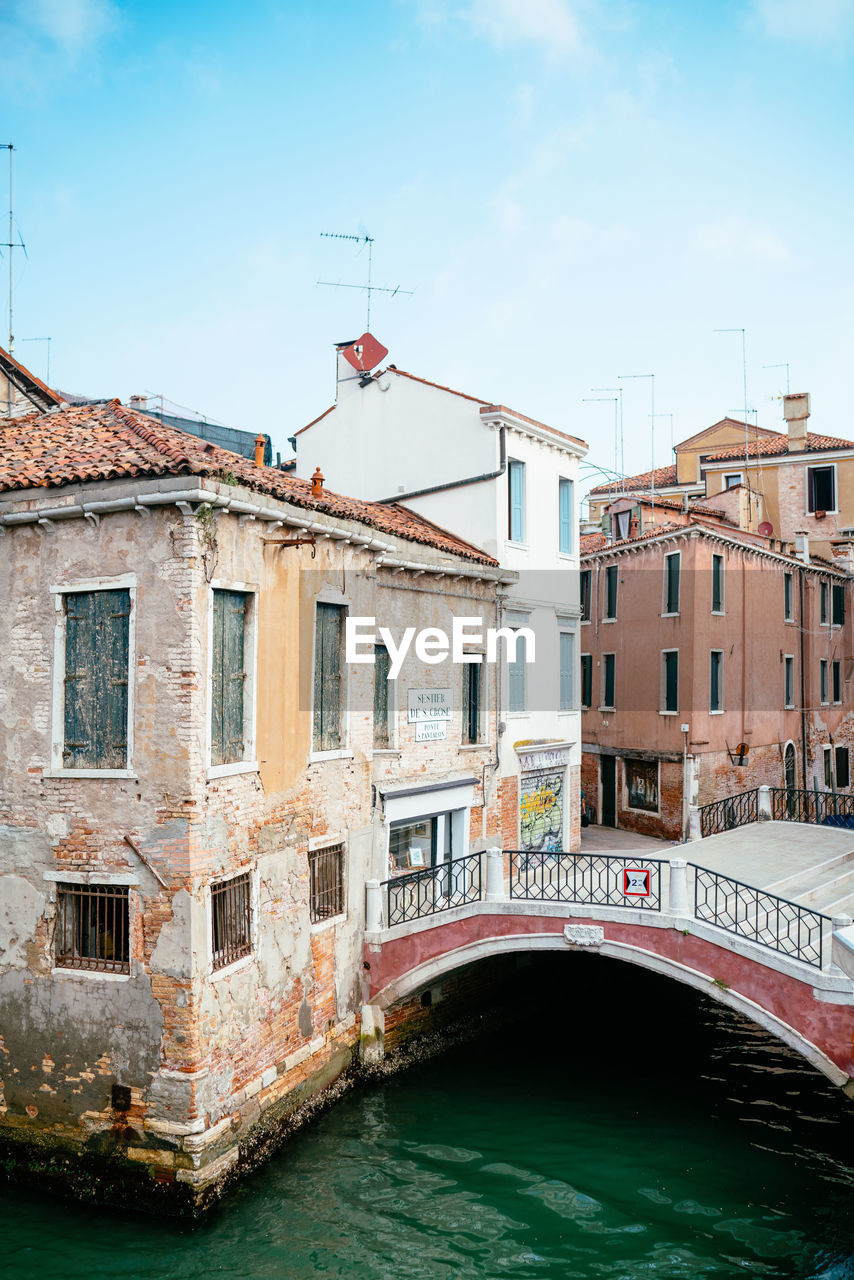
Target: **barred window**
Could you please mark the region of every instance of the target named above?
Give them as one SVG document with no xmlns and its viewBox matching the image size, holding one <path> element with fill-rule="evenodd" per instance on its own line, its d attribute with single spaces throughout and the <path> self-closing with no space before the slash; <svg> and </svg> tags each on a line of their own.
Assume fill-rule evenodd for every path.
<svg viewBox="0 0 854 1280">
<path fill-rule="evenodd" d="M 314 923 L 342 914 L 344 910 L 343 871 L 343 844 L 338 844 L 309 852 L 310 888 L 310 920 Z"/>
<path fill-rule="evenodd" d="M 129 891 L 127 886 L 59 884 L 57 900 L 57 924 L 55 938 L 55 967 L 129 974 Z"/>
<path fill-rule="evenodd" d="M 250 878 L 249 872 L 213 885 L 211 889 L 212 959 L 213 971 L 222 968 L 251 953 L 252 949 L 251 929 Z"/>
</svg>

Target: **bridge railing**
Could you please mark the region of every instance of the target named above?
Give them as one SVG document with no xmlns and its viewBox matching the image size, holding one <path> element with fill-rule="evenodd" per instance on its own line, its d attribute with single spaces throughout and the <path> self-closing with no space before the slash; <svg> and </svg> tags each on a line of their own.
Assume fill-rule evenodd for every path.
<svg viewBox="0 0 854 1280">
<path fill-rule="evenodd" d="M 823 968 L 823 937 L 831 925 L 831 918 L 801 905 L 694 864 L 689 864 L 695 880 L 694 913 L 696 919 L 710 923 L 726 931 L 818 968 Z"/>
<path fill-rule="evenodd" d="M 447 909 L 480 901 L 484 891 L 483 853 L 479 852 L 462 858 L 454 859 L 431 868 L 401 875 L 383 882 L 380 887 L 383 892 L 385 921 L 388 928 L 428 916 Z"/>
<path fill-rule="evenodd" d="M 854 827 L 854 796 L 830 792 L 822 792 L 791 788 L 769 788 L 772 819 L 844 827 Z"/>
<path fill-rule="evenodd" d="M 604 906 L 624 906 L 659 911 L 662 903 L 661 860 L 642 857 L 598 854 L 538 853 L 523 851 L 511 851 L 509 889 L 511 899 L 516 899 Z"/>
<path fill-rule="evenodd" d="M 703 838 L 731 830 L 758 820 L 759 812 L 759 788 L 754 788 L 699 807 L 700 833 Z"/>
</svg>

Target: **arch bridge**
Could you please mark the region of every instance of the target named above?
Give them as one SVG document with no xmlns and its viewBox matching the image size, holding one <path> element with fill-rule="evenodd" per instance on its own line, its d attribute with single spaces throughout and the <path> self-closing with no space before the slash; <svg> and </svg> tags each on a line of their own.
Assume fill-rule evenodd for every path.
<svg viewBox="0 0 854 1280">
<path fill-rule="evenodd" d="M 503 953 L 569 949 L 601 955 L 645 968 L 692 987 L 750 1019 L 796 1051 L 854 1098 L 854 930 L 850 916 L 829 916 L 681 858 L 655 859 L 636 854 L 547 854 L 491 849 L 383 882 L 368 881 L 365 944 L 365 993 L 362 1011 L 362 1057 L 368 1064 L 382 1059 L 386 1010 L 467 965 Z"/>
</svg>

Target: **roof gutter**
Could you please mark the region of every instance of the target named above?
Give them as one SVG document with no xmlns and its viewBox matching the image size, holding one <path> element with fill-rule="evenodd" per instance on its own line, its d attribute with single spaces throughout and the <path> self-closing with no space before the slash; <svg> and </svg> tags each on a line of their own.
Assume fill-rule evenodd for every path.
<svg viewBox="0 0 854 1280">
<path fill-rule="evenodd" d="M 500 477 L 505 473 L 507 464 L 506 453 L 506 427 L 502 424 L 499 429 L 499 466 L 498 470 L 409 492 L 377 500 L 380 504 L 390 504 L 489 481 Z"/>
</svg>

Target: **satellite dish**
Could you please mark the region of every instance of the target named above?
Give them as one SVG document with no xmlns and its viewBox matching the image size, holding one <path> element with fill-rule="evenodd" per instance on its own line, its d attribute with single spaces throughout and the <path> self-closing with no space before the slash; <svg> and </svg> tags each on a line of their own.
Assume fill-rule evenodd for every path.
<svg viewBox="0 0 854 1280">
<path fill-rule="evenodd" d="M 368 372 L 381 362 L 388 353 L 388 349 L 378 342 L 370 333 L 366 332 L 359 339 L 342 349 L 341 353 L 351 366 L 359 372 Z"/>
<path fill-rule="evenodd" d="M 758 532 L 764 536 L 772 536 L 774 531 L 772 522 L 764 521 L 758 525 Z"/>
</svg>

